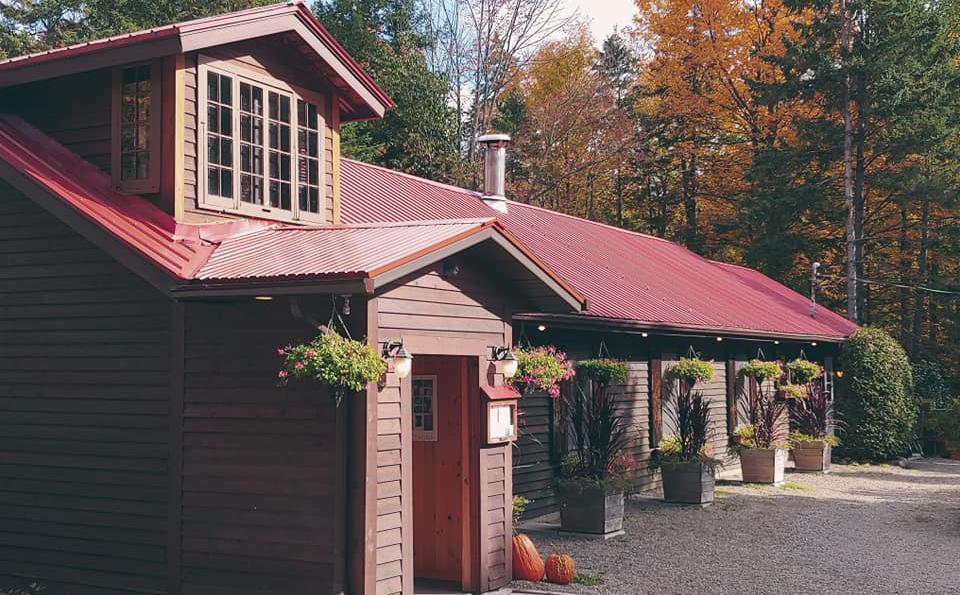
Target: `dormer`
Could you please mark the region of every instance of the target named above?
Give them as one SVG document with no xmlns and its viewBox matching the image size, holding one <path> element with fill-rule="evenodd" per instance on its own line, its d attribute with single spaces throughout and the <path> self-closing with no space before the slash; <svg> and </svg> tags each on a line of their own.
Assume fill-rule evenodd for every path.
<svg viewBox="0 0 960 595">
<path fill-rule="evenodd" d="M 0 110 L 15 113 L 111 175 L 116 190 L 145 196 L 182 222 L 209 222 L 245 217 L 301 223 L 339 223 L 340 128 L 343 123 L 380 118 L 393 105 L 390 99 L 320 24 L 308 8 L 298 1 L 170 25 L 0 62 Z"/>
</svg>

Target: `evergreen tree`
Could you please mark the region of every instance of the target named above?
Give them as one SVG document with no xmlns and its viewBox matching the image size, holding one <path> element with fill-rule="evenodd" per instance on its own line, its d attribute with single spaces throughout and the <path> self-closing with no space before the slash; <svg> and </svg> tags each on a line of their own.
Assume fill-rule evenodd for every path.
<svg viewBox="0 0 960 595">
<path fill-rule="evenodd" d="M 391 96 L 396 105 L 381 121 L 345 125 L 342 138 L 344 155 L 440 181 L 454 181 L 458 179 L 461 166 L 456 138 L 456 115 L 447 103 L 448 89 L 447 81 L 429 70 L 424 51 L 430 42 L 424 34 L 426 24 L 425 17 L 414 0 L 328 0 L 317 3 L 316 12 L 330 32 Z"/>
</svg>

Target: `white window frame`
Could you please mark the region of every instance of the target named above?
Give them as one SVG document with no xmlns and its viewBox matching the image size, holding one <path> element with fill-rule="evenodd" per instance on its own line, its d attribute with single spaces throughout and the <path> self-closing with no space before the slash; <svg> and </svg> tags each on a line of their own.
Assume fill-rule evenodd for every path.
<svg viewBox="0 0 960 595">
<path fill-rule="evenodd" d="M 432 407 L 431 413 L 432 419 L 432 430 L 421 430 L 416 428 L 415 419 L 411 419 L 412 430 L 412 437 L 414 441 L 433 442 L 438 441 L 438 429 L 437 424 L 438 420 L 439 398 L 438 391 L 439 387 L 437 375 L 414 375 L 411 384 L 411 391 L 415 382 L 422 381 L 430 382 L 433 386 Z M 411 392 L 411 418 L 416 415 L 414 408 L 416 395 Z"/>
<path fill-rule="evenodd" d="M 198 162 L 197 183 L 198 207 L 202 209 L 277 220 L 326 224 L 327 197 L 326 192 L 326 121 L 324 117 L 325 96 L 266 76 L 256 70 L 201 54 L 198 59 L 197 80 L 197 144 Z M 231 77 L 233 198 L 227 198 L 209 194 L 207 178 L 207 77 L 210 72 Z M 239 90 L 241 81 L 262 88 L 264 92 L 263 134 L 265 141 L 263 179 L 264 205 L 246 203 L 240 199 L 240 105 Z M 290 98 L 291 106 L 290 128 L 291 132 L 291 210 L 269 206 L 268 94 L 272 91 Z M 314 104 L 317 108 L 319 205 L 319 212 L 301 211 L 299 205 L 299 191 L 298 100 Z"/>
</svg>

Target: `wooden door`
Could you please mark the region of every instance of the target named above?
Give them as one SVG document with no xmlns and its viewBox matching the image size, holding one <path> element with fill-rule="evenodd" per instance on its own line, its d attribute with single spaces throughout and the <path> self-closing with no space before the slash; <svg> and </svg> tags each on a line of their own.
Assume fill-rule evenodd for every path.
<svg viewBox="0 0 960 595">
<path fill-rule="evenodd" d="M 465 501 L 465 451 L 466 445 L 465 426 L 467 383 L 467 362 L 465 358 L 436 356 L 416 356 L 414 362 L 412 378 L 414 419 L 413 468 L 414 569 L 415 577 L 461 583 L 464 567 L 465 516 L 469 508 L 469 500 Z M 435 429 L 429 420 L 424 420 L 423 406 L 417 413 L 418 392 L 423 396 L 431 392 L 435 411 Z M 426 388 L 435 378 L 435 390 Z"/>
</svg>

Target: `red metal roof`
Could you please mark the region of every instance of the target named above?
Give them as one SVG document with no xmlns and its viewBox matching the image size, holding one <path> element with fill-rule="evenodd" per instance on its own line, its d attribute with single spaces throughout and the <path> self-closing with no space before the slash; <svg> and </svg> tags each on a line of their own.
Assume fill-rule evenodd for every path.
<svg viewBox="0 0 960 595">
<path fill-rule="evenodd" d="M 857 328 L 853 323 L 821 307 L 816 317 L 810 317 L 808 299 L 756 271 L 710 261 L 677 244 L 658 238 L 510 201 L 507 214 L 498 213 L 483 203 L 478 193 L 345 159 L 341 167 L 341 216 L 346 223 L 378 221 L 401 221 L 406 218 L 497 217 L 502 226 L 588 299 L 588 309 L 583 315 L 686 329 L 696 329 L 732 333 L 768 333 L 794 336 L 836 338 L 846 337 Z"/>
<path fill-rule="evenodd" d="M 196 275 L 198 280 L 220 280 L 305 277 L 318 278 L 369 278 L 407 262 L 413 258 L 488 228 L 494 223 L 493 219 L 412 222 L 399 224 L 368 224 L 345 226 L 301 227 L 284 226 L 257 231 L 224 240 Z"/>
<path fill-rule="evenodd" d="M 275 15 L 294 14 L 334 53 L 374 96 L 388 108 L 395 105 L 390 97 L 322 25 L 311 10 L 300 0 L 296 0 L 224 14 L 201 18 L 96 40 L 0 60 L 0 71 L 4 71 L 33 66 L 45 62 L 70 58 L 81 55 L 125 47 L 162 38 L 200 33 Z"/>
</svg>

